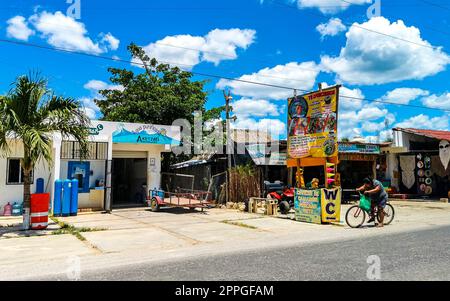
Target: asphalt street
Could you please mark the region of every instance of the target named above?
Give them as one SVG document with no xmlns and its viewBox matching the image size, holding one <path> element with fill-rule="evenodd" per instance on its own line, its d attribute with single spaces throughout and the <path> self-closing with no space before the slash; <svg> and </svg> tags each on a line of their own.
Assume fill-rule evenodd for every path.
<svg viewBox="0 0 450 301">
<path fill-rule="evenodd" d="M 281 280 L 371 280 L 375 279 L 386 280 L 450 280 L 450 226 L 427 230 L 329 243 L 260 249 L 256 251 L 217 255 L 160 263 L 144 263 L 81 273 L 81 280 L 188 280 L 258 280 L 262 281 Z M 63 280 L 67 278 L 63 275 L 45 279 L 47 280 Z"/>
</svg>

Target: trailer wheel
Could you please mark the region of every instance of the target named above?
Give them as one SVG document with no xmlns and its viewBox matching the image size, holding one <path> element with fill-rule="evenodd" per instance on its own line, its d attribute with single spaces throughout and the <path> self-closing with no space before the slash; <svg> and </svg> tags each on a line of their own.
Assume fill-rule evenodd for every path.
<svg viewBox="0 0 450 301">
<path fill-rule="evenodd" d="M 151 208 L 152 212 L 158 212 L 160 208 L 158 202 L 156 198 L 152 198 L 151 203 Z"/>
</svg>

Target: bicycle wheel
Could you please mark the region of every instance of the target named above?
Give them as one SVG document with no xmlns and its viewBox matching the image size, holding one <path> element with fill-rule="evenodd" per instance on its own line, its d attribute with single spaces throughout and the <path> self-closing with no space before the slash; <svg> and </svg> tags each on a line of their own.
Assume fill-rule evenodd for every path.
<svg viewBox="0 0 450 301">
<path fill-rule="evenodd" d="M 393 220 L 395 215 L 395 211 L 392 205 L 390 204 L 386 204 L 386 206 L 384 209 L 384 225 L 388 225 L 392 223 Z M 378 214 L 377 213 L 377 219 L 379 223 L 380 221 L 380 219 Z"/>
<path fill-rule="evenodd" d="M 351 207 L 347 210 L 346 217 L 346 224 L 352 228 L 357 228 L 361 227 L 364 223 L 366 219 L 366 215 L 365 211 L 361 209 L 361 208 L 357 205 Z"/>
</svg>

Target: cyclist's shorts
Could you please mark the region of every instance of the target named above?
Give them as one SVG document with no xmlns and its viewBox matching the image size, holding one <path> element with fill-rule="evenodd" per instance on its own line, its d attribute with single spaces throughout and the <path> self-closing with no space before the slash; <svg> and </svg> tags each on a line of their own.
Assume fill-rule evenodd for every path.
<svg viewBox="0 0 450 301">
<path fill-rule="evenodd" d="M 381 198 L 377 200 L 375 200 L 375 202 L 376 206 L 380 207 L 385 208 L 388 200 L 388 196 L 386 194 L 386 196 Z"/>
</svg>

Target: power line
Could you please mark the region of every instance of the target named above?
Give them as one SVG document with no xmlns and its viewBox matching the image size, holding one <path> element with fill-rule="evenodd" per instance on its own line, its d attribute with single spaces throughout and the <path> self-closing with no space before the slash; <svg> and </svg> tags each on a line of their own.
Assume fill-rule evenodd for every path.
<svg viewBox="0 0 450 301">
<path fill-rule="evenodd" d="M 160 42 L 156 42 L 152 44 L 161 46 L 174 48 L 181 49 L 198 52 L 216 55 L 216 56 L 220 56 L 232 59 L 236 59 L 235 56 L 224 53 L 208 50 L 199 49 L 190 47 L 176 45 L 165 43 Z M 72 31 L 75 28 L 68 26 L 64 26 L 55 22 L 42 21 L 38 22 L 44 24 L 57 26 L 59 28 L 65 28 Z M 317 70 L 311 68 L 299 67 L 287 66 L 283 66 L 288 69 L 297 70 L 304 70 L 308 71 L 317 72 Z M 268 61 L 254 58 L 250 58 L 250 60 L 261 62 L 267 64 L 274 64 Z M 193 67 L 196 65 L 182 64 L 178 64 L 179 65 L 187 67 Z M 264 77 L 275 78 L 279 78 L 277 77 L 267 76 L 263 75 L 258 76 Z M 285 78 L 278 77 L 281 79 L 287 79 Z M 291 81 L 297 81 L 296 79 Z"/>
<path fill-rule="evenodd" d="M 117 59 L 105 56 L 86 53 L 58 47 L 52 47 L 25 42 L 7 40 L 5 39 L 0 39 L 0 42 L 29 47 L 32 47 L 47 50 L 56 51 L 56 52 L 60 51 L 64 53 L 79 55 L 100 59 L 116 62 L 145 66 L 144 64 L 139 62 L 129 60 Z M 305 93 L 312 93 L 313 91 L 303 89 L 259 82 L 225 76 L 194 71 L 187 71 L 180 68 L 180 70 L 194 74 L 194 75 L 212 78 L 221 79 L 255 85 L 268 87 L 296 91 L 295 90 Z M 394 105 L 401 106 L 424 109 L 446 112 L 450 112 L 450 110 L 430 107 L 407 104 L 402 104 L 391 102 L 350 96 L 344 95 L 340 95 L 341 98 L 378 103 L 389 105 Z M 160 63 L 176 65 L 174 62 L 162 62 Z"/>
<path fill-rule="evenodd" d="M 430 45 L 419 43 L 409 40 L 381 32 L 367 28 L 362 26 L 356 25 L 356 23 L 352 23 L 344 22 L 342 23 L 344 24 L 351 27 L 352 26 L 356 27 L 360 29 L 365 30 L 370 32 L 388 37 L 395 39 L 412 44 L 423 47 L 430 48 L 434 50 L 440 50 L 440 47 L 437 47 Z M 290 5 L 272 0 L 272 3 L 289 8 L 298 10 L 298 8 L 291 5 Z M 322 18 L 326 18 L 323 15 L 314 13 L 316 16 L 320 16 Z M 344 0 L 340 0 L 346 3 L 350 3 L 349 2 L 345 2 Z"/>
</svg>

